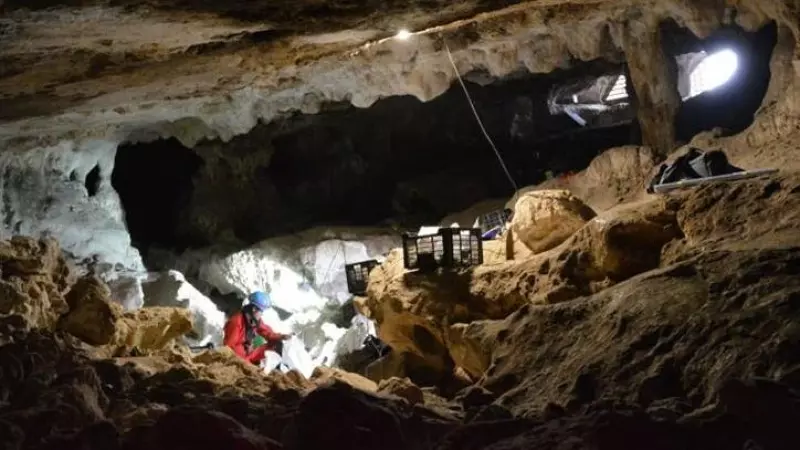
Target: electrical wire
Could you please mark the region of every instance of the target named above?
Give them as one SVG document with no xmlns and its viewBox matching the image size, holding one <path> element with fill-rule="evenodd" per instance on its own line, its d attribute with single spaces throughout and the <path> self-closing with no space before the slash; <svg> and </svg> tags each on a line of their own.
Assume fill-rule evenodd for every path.
<svg viewBox="0 0 800 450">
<path fill-rule="evenodd" d="M 498 149 L 485 128 L 472 99 L 454 61 L 451 51 L 445 39 L 443 37 L 443 42 L 450 62 L 457 78 L 464 92 L 471 109 L 482 132 L 488 142 L 495 153 L 500 164 L 513 188 L 516 196 L 519 189 L 517 184 L 513 178 L 504 161 Z"/>
</svg>

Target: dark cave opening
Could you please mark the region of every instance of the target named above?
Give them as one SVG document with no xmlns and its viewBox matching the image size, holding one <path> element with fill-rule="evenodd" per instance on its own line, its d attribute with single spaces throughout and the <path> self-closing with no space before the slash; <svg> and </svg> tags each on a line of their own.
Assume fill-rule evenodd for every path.
<svg viewBox="0 0 800 450">
<path fill-rule="evenodd" d="M 180 223 L 184 216 L 192 194 L 194 173 L 203 165 L 203 160 L 191 150 L 182 146 L 175 138 L 148 143 L 120 145 L 116 153 L 114 169 L 111 178 L 112 185 L 119 195 L 125 212 L 125 220 L 134 246 L 144 254 L 151 245 L 157 244 L 162 247 L 179 249 L 190 244 L 185 237 L 178 233 Z"/>
<path fill-rule="evenodd" d="M 514 190 L 476 122 L 463 91 L 456 83 L 444 94 L 424 104 L 412 96 L 386 98 L 363 110 L 340 104 L 328 104 L 318 115 L 299 114 L 259 126 L 227 142 L 201 142 L 193 152 L 173 139 L 119 147 L 112 183 L 120 194 L 134 244 L 145 254 L 150 245 L 175 249 L 204 246 L 235 239 L 240 246 L 318 226 L 386 226 L 407 229 L 438 222 L 441 218 L 489 198 L 509 198 Z M 552 115 L 546 101 L 553 86 L 570 77 L 595 76 L 621 70 L 621 64 L 595 60 L 571 70 L 541 75 L 522 74 L 485 85 L 467 82 L 475 107 L 519 187 L 537 183 L 548 177 L 584 169 L 596 155 L 609 148 L 633 143 L 630 121 L 597 127 L 582 127 L 565 115 Z M 215 155 L 203 161 L 199 155 Z"/>
<path fill-rule="evenodd" d="M 723 135 L 731 135 L 741 132 L 751 125 L 767 91 L 771 79 L 770 61 L 777 42 L 777 25 L 772 22 L 753 32 L 749 32 L 736 25 L 727 26 L 716 31 L 706 39 L 699 39 L 688 30 L 680 27 L 672 21 L 663 25 L 671 39 L 665 43 L 665 51 L 673 57 L 683 53 L 704 51 L 709 55 L 726 50 L 732 50 L 736 54 L 738 63 L 735 73 L 728 81 L 716 88 L 687 99 L 682 103 L 675 119 L 676 138 L 682 142 L 688 142 L 698 133 L 721 127 Z"/>
<path fill-rule="evenodd" d="M 436 222 L 446 215 L 488 198 L 509 197 L 514 190 L 476 122 L 461 88 L 455 84 L 445 93 L 425 104 L 410 96 L 387 98 L 366 109 L 353 109 L 321 114 L 311 124 L 272 138 L 275 153 L 265 174 L 272 182 L 279 196 L 295 206 L 297 222 L 289 228 L 301 227 L 314 216 L 318 220 L 349 225 L 373 225 L 389 217 L 406 228 Z M 630 123 L 602 128 L 582 128 L 566 115 L 551 115 L 547 105 L 547 96 L 552 86 L 565 76 L 583 75 L 591 70 L 581 69 L 536 76 L 528 75 L 483 86 L 467 82 L 475 107 L 519 187 L 542 181 L 548 172 L 554 174 L 582 170 L 598 154 L 608 148 L 632 143 Z M 620 68 L 612 63 L 594 62 L 597 74 Z M 245 234 L 256 236 L 260 231 L 251 230 Z"/>
<path fill-rule="evenodd" d="M 84 182 L 84 185 L 87 191 L 88 196 L 92 197 L 96 195 L 99 189 L 100 185 L 100 165 L 95 165 L 91 171 L 87 175 Z"/>
</svg>

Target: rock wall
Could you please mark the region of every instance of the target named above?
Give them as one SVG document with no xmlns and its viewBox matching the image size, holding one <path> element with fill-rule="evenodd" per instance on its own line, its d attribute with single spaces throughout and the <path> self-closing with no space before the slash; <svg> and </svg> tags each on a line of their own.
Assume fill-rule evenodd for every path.
<svg viewBox="0 0 800 450">
<path fill-rule="evenodd" d="M 410 96 L 382 99 L 366 110 L 336 103 L 313 115 L 298 115 L 261 125 L 229 142 L 203 141 L 190 150 L 174 139 L 120 146 L 117 161 L 131 163 L 118 168 L 115 186 L 123 199 L 134 240 L 146 255 L 147 240 L 138 236 L 150 235 L 155 244 L 205 246 L 234 238 L 249 244 L 320 225 L 367 226 L 388 222 L 398 226 L 417 227 L 421 221 L 429 223 L 484 199 L 508 194 L 512 188 L 485 139 L 476 123 L 462 90 L 458 86 L 425 104 Z M 467 83 L 471 98 L 517 183 L 524 185 L 540 181 L 548 169 L 557 172 L 580 170 L 604 148 L 630 143 L 627 121 L 606 129 L 584 130 L 565 115 L 551 115 L 545 101 L 551 87 L 566 80 L 597 76 L 620 69 L 620 65 L 601 60 L 582 63 L 557 74 L 517 74 L 482 85 Z M 155 231 L 149 217 L 156 210 L 162 218 Z M 156 165 L 147 181 L 138 175 Z"/>
<path fill-rule="evenodd" d="M 0 238 L 6 239 L 15 235 L 56 238 L 74 261 L 84 268 L 100 275 L 107 281 L 117 280 L 121 277 L 136 280 L 136 276 L 145 270 L 138 251 L 132 247 L 118 196 L 111 185 L 110 178 L 113 170 L 116 145 L 111 142 L 94 140 L 78 143 L 65 141 L 53 146 L 24 151 L 7 151 L 0 153 L 0 196 L 2 200 Z M 120 301 L 131 307 L 142 305 L 135 285 L 128 295 L 120 290 Z"/>
<path fill-rule="evenodd" d="M 660 28 L 658 18 L 652 16 L 641 21 L 630 23 L 623 33 L 623 46 L 632 87 L 627 89 L 633 93 L 643 144 L 651 147 L 665 155 L 675 147 L 675 131 L 673 123 L 681 101 L 678 91 L 678 68 L 673 58 L 665 54 L 663 47 L 663 33 Z"/>
<path fill-rule="evenodd" d="M 365 42 L 370 38 L 336 41 L 326 48 L 293 33 L 275 38 L 282 43 L 262 50 L 248 42 L 215 42 L 214 36 L 250 36 L 244 30 L 210 33 L 209 26 L 221 27 L 220 22 L 194 16 L 198 40 L 220 50 L 186 55 L 188 35 L 174 35 L 168 50 L 146 51 L 129 42 L 119 44 L 122 48 L 140 55 L 135 66 L 106 47 L 89 45 L 105 62 L 94 66 L 87 56 L 75 65 L 64 49 L 33 77 L 26 69 L 26 62 L 54 52 L 38 30 L 54 28 L 66 35 L 81 35 L 73 27 L 88 21 L 96 11 L 82 10 L 45 15 L 16 10 L 15 18 L 26 25 L 11 29 L 15 48 L 22 56 L 8 60 L 8 64 L 20 72 L 6 78 L 0 87 L 11 91 L 13 86 L 25 86 L 24 95 L 11 95 L 7 105 L 10 121 L 0 127 L 0 141 L 26 136 L 34 141 L 55 136 L 101 136 L 116 141 L 177 137 L 190 147 L 205 138 L 229 139 L 252 130 L 260 121 L 269 122 L 290 112 L 317 113 L 329 102 L 347 101 L 356 107 L 368 107 L 384 96 L 412 95 L 425 102 L 445 92 L 456 79 L 441 38 L 445 36 L 460 73 L 484 72 L 498 78 L 522 69 L 538 74 L 570 66 L 572 61 L 602 58 L 619 61 L 625 48 L 623 37 L 630 24 L 652 25 L 671 18 L 703 37 L 722 23 L 735 21 L 755 27 L 773 18 L 790 27 L 797 25 L 793 1 L 744 0 L 735 2 L 737 14 L 728 14 L 729 3 L 669 1 L 611 2 L 563 8 L 560 2 L 512 7 L 427 30 L 406 41 L 387 39 Z M 71 78 L 87 77 L 82 83 L 53 92 L 52 86 Z M 161 24 L 163 17 L 145 14 L 138 17 L 146 25 Z M 129 13 L 111 9 L 109 16 L 130 21 Z M 38 110 L 51 113 L 37 116 L 37 108 L 28 105 L 35 98 Z M 189 33 L 184 28 L 175 26 L 175 33 Z M 62 44 L 79 47 L 77 42 L 67 40 Z"/>
</svg>

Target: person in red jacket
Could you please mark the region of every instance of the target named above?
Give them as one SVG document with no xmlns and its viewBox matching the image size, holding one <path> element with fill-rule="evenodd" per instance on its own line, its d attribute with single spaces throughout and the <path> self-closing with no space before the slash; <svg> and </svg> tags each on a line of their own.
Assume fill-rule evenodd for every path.
<svg viewBox="0 0 800 450">
<path fill-rule="evenodd" d="M 263 360 L 266 351 L 272 350 L 280 352 L 279 348 L 284 340 L 291 336 L 274 332 L 271 328 L 261 321 L 262 312 L 271 306 L 271 301 L 269 295 L 260 291 L 256 291 L 249 296 L 249 303 L 243 307 L 241 311 L 232 316 L 226 323 L 224 331 L 224 344 L 230 348 L 239 356 L 247 361 L 257 365 Z M 256 336 L 264 337 L 266 343 L 253 349 L 253 341 Z"/>
</svg>

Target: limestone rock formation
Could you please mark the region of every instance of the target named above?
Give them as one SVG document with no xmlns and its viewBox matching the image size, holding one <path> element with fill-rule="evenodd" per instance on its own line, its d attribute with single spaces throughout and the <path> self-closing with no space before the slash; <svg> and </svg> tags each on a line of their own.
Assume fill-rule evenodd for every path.
<svg viewBox="0 0 800 450">
<path fill-rule="evenodd" d="M 21 316 L 26 325 L 36 328 L 51 328 L 55 326 L 60 316 L 68 310 L 69 306 L 64 297 L 71 285 L 71 272 L 60 252 L 58 244 L 53 240 L 38 241 L 30 238 L 16 237 L 8 241 L 0 241 L 0 288 L 2 292 L 0 296 L 0 313 L 4 316 Z"/>
<path fill-rule="evenodd" d="M 144 272 L 144 267 L 138 251 L 131 246 L 131 240 L 125 225 L 119 197 L 111 185 L 116 143 L 107 141 L 88 140 L 81 142 L 63 141 L 55 145 L 46 145 L 28 152 L 0 152 L 0 177 L 5 206 L 0 213 L 0 239 L 8 239 L 18 234 L 37 238 L 51 237 L 57 239 L 69 259 L 109 281 L 116 277 L 116 272 L 120 267 L 132 272 Z"/>
<path fill-rule="evenodd" d="M 184 309 L 164 307 L 151 307 L 140 309 L 136 311 L 125 313 L 116 324 L 117 330 L 114 340 L 115 352 L 123 350 L 127 351 L 135 349 L 142 351 L 154 350 L 163 348 L 175 339 L 188 333 L 192 330 L 192 322 L 190 312 Z"/>
<path fill-rule="evenodd" d="M 274 238 L 261 242 L 249 249 L 227 254 L 214 255 L 199 268 L 197 277 L 223 293 L 238 292 L 246 295 L 255 290 L 275 290 L 273 302 L 284 310 L 292 312 L 306 308 L 309 302 L 323 302 L 321 296 L 343 302 L 348 299 L 344 266 L 348 264 L 380 257 L 391 249 L 400 245 L 399 236 L 390 229 L 369 228 L 361 229 L 320 228 L 307 230 L 293 235 Z M 185 255 L 186 259 L 209 259 L 207 255 Z M 312 289 L 312 293 L 304 292 Z"/>
<path fill-rule="evenodd" d="M 65 331 L 94 346 L 101 346 L 111 343 L 115 336 L 117 329 L 117 322 L 121 315 L 117 307 L 109 302 L 110 296 L 110 290 L 100 279 L 94 276 L 80 278 L 67 295 L 66 299 L 69 306 L 69 311 L 61 320 L 60 325 Z"/>
<path fill-rule="evenodd" d="M 89 344 L 98 347 L 97 351 L 107 354 L 117 354 L 131 351 L 148 352 L 161 350 L 175 339 L 191 330 L 192 325 L 190 313 L 172 308 L 147 308 L 123 314 L 122 308 L 111 300 L 111 292 L 107 285 L 97 276 L 86 276 L 76 280 L 57 243 L 52 240 L 39 240 L 22 237 L 16 237 L 9 241 L 0 241 L 0 268 L 2 275 L 0 282 L 3 292 L 0 314 L 5 318 L 16 320 L 24 328 L 47 330 L 61 329 Z"/>
<path fill-rule="evenodd" d="M 143 287 L 145 306 L 163 306 L 185 308 L 191 313 L 193 325 L 192 335 L 187 340 L 191 345 L 202 346 L 211 343 L 217 346 L 222 344 L 224 328 L 226 317 L 211 300 L 190 284 L 180 272 L 171 270 L 156 275 L 154 280 L 144 283 Z"/>
<path fill-rule="evenodd" d="M 538 74 L 569 66 L 570 61 L 619 60 L 624 52 L 628 59 L 641 59 L 640 67 L 663 62 L 651 46 L 634 46 L 635 38 L 649 39 L 648 31 L 671 18 L 701 37 L 732 19 L 751 29 L 771 19 L 793 26 L 792 2 L 737 1 L 737 15 L 724 14 L 726 6 L 647 1 L 621 5 L 614 3 L 562 10 L 559 4 L 511 6 L 484 15 L 486 5 L 437 2 L 410 10 L 393 9 L 377 19 L 370 13 L 335 7 L 323 14 L 324 20 L 297 19 L 316 16 L 313 5 L 286 5 L 267 17 L 259 5 L 220 7 L 200 14 L 173 10 L 122 9 L 113 7 L 58 8 L 50 15 L 12 5 L 14 27 L 8 28 L 3 64 L 9 74 L 0 86 L 7 101 L 4 115 L 9 118 L 0 130 L 7 147 L 19 136 L 35 147 L 40 141 L 94 137 L 137 141 L 175 135 L 190 146 L 204 138 L 228 140 L 251 129 L 259 120 L 270 121 L 287 111 L 319 112 L 324 102 L 348 101 L 359 108 L 369 106 L 379 98 L 394 95 L 413 95 L 425 101 L 442 94 L 456 78 L 440 42 L 445 36 L 461 73 L 484 72 L 499 78 L 521 68 Z M 644 104 L 656 108 L 663 95 L 656 85 L 652 91 L 640 88 L 649 78 L 637 82 Z M 100 15 L 104 18 L 90 43 L 81 39 L 80 28 Z M 263 52 L 252 42 L 268 35 L 276 44 L 269 49 L 271 65 L 263 65 Z M 396 32 L 396 21 L 417 32 L 411 42 L 387 38 Z M 151 38 L 125 39 L 137 29 L 152 29 Z M 46 67 L 31 68 L 30 61 L 49 55 Z M 81 84 L 60 90 L 47 90 L 81 77 Z M 44 30 L 52 30 L 62 38 L 55 47 Z M 238 23 L 223 18 L 251 16 L 255 22 Z M 85 46 L 87 55 L 73 56 L 69 49 Z M 381 24 L 365 30 L 360 27 L 372 19 Z M 115 55 L 136 54 L 135 62 Z M 273 35 L 275 29 L 285 30 L 285 34 Z M 495 30 L 507 30 L 501 38 Z"/>
<path fill-rule="evenodd" d="M 490 359 L 484 385 L 495 392 L 507 392 L 501 403 L 529 412 L 542 411 L 549 401 L 566 406 L 597 400 L 602 395 L 648 404 L 670 396 L 687 396 L 699 404 L 711 401 L 723 378 L 756 376 L 751 360 L 775 349 L 793 345 L 785 341 L 792 319 L 791 297 L 799 287 L 791 275 L 798 232 L 792 224 L 799 208 L 796 174 L 785 177 L 738 182 L 734 184 L 710 186 L 677 195 L 680 222 L 688 237 L 667 249 L 676 256 L 664 261 L 665 268 L 639 275 L 599 293 L 570 302 L 544 307 L 526 306 L 502 321 L 472 322 L 461 334 L 474 349 L 487 349 L 477 356 Z M 772 325 L 750 330 L 751 336 L 726 351 L 725 364 L 712 347 L 730 331 L 742 328 L 746 317 Z M 793 362 L 773 355 L 768 372 L 776 378 L 792 372 Z M 569 373 L 573 382 L 557 386 L 548 384 L 552 373 Z M 700 380 L 693 379 L 696 365 L 720 364 Z M 630 351 L 651 338 L 648 348 L 664 350 L 637 355 Z M 784 312 L 776 316 L 769 312 L 776 308 Z M 627 370 L 633 364 L 640 368 L 634 371 Z M 765 190 L 772 192 L 768 198 L 763 197 Z M 733 317 L 725 311 L 738 311 Z M 695 353 L 702 347 L 702 358 Z M 767 297 L 757 293 L 772 292 Z M 604 384 L 614 380 L 628 380 Z"/>
<path fill-rule="evenodd" d="M 510 228 L 527 247 L 535 253 L 540 253 L 557 246 L 568 238 L 596 214 L 578 198 L 566 191 L 543 190 L 529 192 L 518 198 L 513 208 L 514 213 Z"/>
<path fill-rule="evenodd" d="M 668 196 L 637 198 L 653 164 L 677 145 L 672 120 L 679 110 L 670 58 L 660 50 L 672 26 L 703 39 L 722 26 L 737 25 L 748 31 L 774 21 L 778 40 L 770 63 L 770 87 L 752 126 L 736 136 L 699 137 L 695 142 L 723 147 L 742 168 L 778 167 L 787 172 L 800 169 L 800 44 L 798 4 L 793 0 L 569 2 L 390 2 L 379 12 L 351 2 L 165 2 L 67 2 L 3 0 L 0 21 L 0 155 L 1 239 L 20 234 L 58 239 L 69 254 L 62 258 L 50 243 L 16 238 L 0 244 L 0 431 L 4 448 L 107 450 L 171 447 L 311 448 L 481 450 L 552 448 L 583 450 L 792 449 L 796 446 L 800 381 L 798 366 L 798 176 L 796 172 L 673 193 Z M 112 342 L 96 348 L 56 326 L 91 312 L 117 310 L 100 284 L 83 277 L 85 297 L 74 286 L 67 261 L 104 280 L 144 270 L 124 226 L 123 212 L 109 181 L 117 144 L 175 137 L 191 148 L 204 138 L 226 142 L 282 115 L 319 112 L 340 101 L 364 108 L 383 96 L 406 95 L 429 101 L 452 86 L 457 73 L 496 79 L 520 71 L 549 72 L 600 58 L 628 66 L 627 89 L 649 150 L 639 147 L 609 153 L 604 165 L 539 189 L 567 189 L 599 214 L 558 245 L 543 252 L 464 271 L 426 275 L 404 273 L 397 253 L 373 273 L 367 306 L 396 350 L 369 368 L 369 378 L 407 377 L 448 397 L 471 378 L 480 383 L 440 409 L 375 395 L 337 381 L 318 387 L 295 372 L 266 374 L 224 349 L 195 356 L 169 339 L 192 328 L 186 310 L 146 308 L 118 316 Z M 227 293 L 277 285 L 275 268 L 247 255 L 234 264 L 219 264 L 218 279 L 178 269 Z M 289 264 L 291 293 L 340 288 L 342 282 L 305 276 L 302 269 L 317 266 L 317 257 Z M 214 169 L 259 178 L 259 170 L 243 171 L 234 157 Z M 73 334 L 99 342 L 107 335 L 73 328 Z M 400 25 L 411 29 L 409 39 L 390 39 Z M 214 258 L 231 261 L 241 246 Z M 232 269 L 241 261 L 258 269 Z M 253 158 L 271 158 L 268 149 Z"/>
<path fill-rule="evenodd" d="M 389 357 L 393 360 L 400 358 L 400 354 L 409 353 L 426 362 L 436 371 L 449 373 L 453 370 L 452 361 L 445 343 L 445 331 L 448 323 L 465 322 L 482 319 L 504 317 L 512 312 L 523 303 L 519 298 L 510 297 L 508 301 L 502 298 L 487 300 L 470 292 L 470 282 L 472 275 L 470 271 L 448 272 L 430 275 L 406 272 L 403 266 L 402 251 L 398 249 L 391 253 L 384 264 L 375 268 L 370 275 L 367 304 L 378 327 L 379 337 L 394 350 Z M 391 376 L 406 376 L 390 370 Z"/>
<path fill-rule="evenodd" d="M 490 363 L 476 387 L 460 391 L 456 404 L 440 399 L 437 409 L 429 405 L 430 393 L 398 379 L 385 380 L 382 386 L 413 401 L 373 395 L 351 385 L 365 380 L 347 375 L 351 383 L 334 380 L 305 380 L 296 373 L 268 375 L 225 350 L 192 355 L 185 348 L 169 346 L 146 355 L 93 359 L 84 344 L 56 329 L 25 326 L 19 315 L 0 317 L 0 430 L 8 448 L 145 448 L 229 442 L 247 448 L 317 448 L 335 439 L 357 450 L 375 447 L 463 449 L 524 448 L 643 448 L 656 442 L 663 449 L 744 448 L 791 448 L 795 432 L 798 377 L 796 336 L 799 252 L 797 248 L 798 174 L 790 174 L 709 186 L 605 211 L 557 248 L 528 259 L 479 268 L 469 273 L 439 274 L 411 288 L 420 305 L 407 298 L 389 304 L 429 315 L 443 308 L 424 294 L 433 281 L 450 280 L 450 291 L 473 293 L 475 280 L 498 283 L 503 271 L 579 250 L 598 255 L 598 266 L 624 278 L 628 261 L 614 257 L 616 232 L 658 239 L 657 229 L 672 237 L 659 267 L 571 301 L 524 306 L 501 320 L 468 320 L 441 329 L 453 365 L 477 373 L 482 360 L 468 357 L 479 345 Z M 58 277 L 43 271 L 42 255 L 58 255 L 43 242 L 21 239 L 0 245 L 3 275 L 29 283 Z M 97 278 L 83 278 L 75 285 L 116 309 Z M 407 363 L 418 356 L 408 351 L 396 354 Z M 456 291 L 452 282 L 460 276 L 469 280 Z M 666 231 L 677 223 L 684 231 L 676 236 Z M 529 286 L 508 282 L 527 295 Z M 186 310 L 162 308 L 166 311 L 183 316 Z M 138 319 L 158 309 L 142 308 Z M 392 283 L 383 283 L 381 292 L 391 292 Z M 379 271 L 391 271 L 392 258 Z M 457 356 L 457 338 L 465 356 Z M 649 267 L 650 255 L 639 264 Z"/>
<path fill-rule="evenodd" d="M 381 394 L 386 394 L 396 396 L 404 399 L 413 405 L 424 403 L 424 396 L 422 390 L 407 378 L 392 377 L 387 379 L 381 380 L 377 388 L 377 392 Z"/>
<path fill-rule="evenodd" d="M 461 368 L 474 380 L 479 380 L 489 367 L 491 362 L 492 344 L 491 340 L 484 340 L 480 338 L 485 334 L 485 326 L 486 321 L 475 321 L 470 323 L 458 323 L 451 325 L 446 336 L 447 340 L 447 346 L 455 365 Z"/>
<path fill-rule="evenodd" d="M 597 292 L 635 275 L 658 267 L 662 248 L 667 242 L 682 236 L 677 224 L 675 205 L 663 199 L 653 199 L 642 203 L 616 208 L 592 219 L 559 246 L 543 253 L 500 264 L 484 265 L 470 270 L 429 274 L 406 272 L 403 267 L 402 252 L 398 250 L 391 253 L 386 263 L 371 272 L 367 305 L 378 325 L 379 336 L 398 353 L 410 352 L 441 373 L 450 373 L 456 367 L 460 367 L 477 380 L 487 367 L 488 357 L 482 349 L 484 343 L 474 344 L 464 340 L 465 324 L 479 320 L 504 318 L 521 306 L 533 303 L 558 303 Z M 395 376 L 404 372 L 385 368 L 378 372 Z"/>
<path fill-rule="evenodd" d="M 357 389 L 367 392 L 376 392 L 378 388 L 377 384 L 373 381 L 354 373 L 344 371 L 339 369 L 323 367 L 316 367 L 310 380 L 319 385 L 326 385 L 335 382 L 343 382 L 348 384 Z"/>
</svg>

